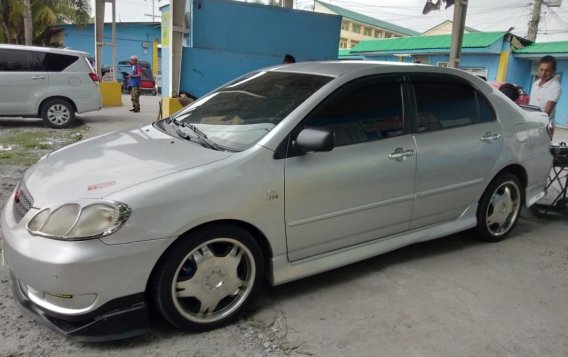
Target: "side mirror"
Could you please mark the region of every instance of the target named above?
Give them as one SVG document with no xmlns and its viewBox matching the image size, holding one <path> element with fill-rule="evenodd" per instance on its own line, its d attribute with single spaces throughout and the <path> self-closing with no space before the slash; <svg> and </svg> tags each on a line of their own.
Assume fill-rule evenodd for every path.
<svg viewBox="0 0 568 357">
<path fill-rule="evenodd" d="M 327 129 L 315 128 L 304 128 L 297 136 L 295 140 L 292 141 L 292 147 L 295 152 L 299 154 L 304 154 L 311 151 L 314 152 L 320 152 L 331 151 L 335 145 L 335 137 L 333 132 Z"/>
</svg>

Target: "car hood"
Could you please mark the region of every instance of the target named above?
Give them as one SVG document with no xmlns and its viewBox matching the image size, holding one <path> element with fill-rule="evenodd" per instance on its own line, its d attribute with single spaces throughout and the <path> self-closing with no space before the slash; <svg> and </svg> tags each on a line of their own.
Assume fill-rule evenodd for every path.
<svg viewBox="0 0 568 357">
<path fill-rule="evenodd" d="M 41 160 L 27 171 L 24 177 L 25 185 L 34 199 L 34 207 L 40 207 L 57 202 L 65 202 L 82 198 L 102 198 L 112 193 L 143 182 L 173 173 L 203 165 L 227 158 L 231 153 L 204 148 L 196 143 L 174 138 L 149 125 L 144 127 L 119 131 L 74 144 L 54 152 Z"/>
</svg>

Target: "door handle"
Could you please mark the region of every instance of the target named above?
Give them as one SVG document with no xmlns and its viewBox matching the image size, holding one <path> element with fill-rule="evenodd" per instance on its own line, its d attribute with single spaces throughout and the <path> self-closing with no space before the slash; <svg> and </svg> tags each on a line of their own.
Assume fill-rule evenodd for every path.
<svg viewBox="0 0 568 357">
<path fill-rule="evenodd" d="M 413 149 L 403 150 L 405 149 L 399 147 L 395 149 L 393 153 L 389 154 L 389 159 L 391 159 L 399 161 L 404 161 L 406 158 L 414 155 L 414 151 Z"/>
<path fill-rule="evenodd" d="M 490 143 L 499 139 L 502 136 L 498 133 L 493 133 L 487 132 L 479 139 L 482 141 L 488 143 Z"/>
<path fill-rule="evenodd" d="M 35 80 L 40 79 L 46 79 L 46 77 L 44 76 L 34 76 L 31 78 Z"/>
</svg>

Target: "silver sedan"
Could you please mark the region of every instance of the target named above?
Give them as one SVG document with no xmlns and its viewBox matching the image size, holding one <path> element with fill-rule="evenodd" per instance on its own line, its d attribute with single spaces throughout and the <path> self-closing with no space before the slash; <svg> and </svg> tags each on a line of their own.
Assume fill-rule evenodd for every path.
<svg viewBox="0 0 568 357">
<path fill-rule="evenodd" d="M 13 278 L 14 295 L 22 308 L 61 332 L 85 340 L 119 339 L 146 332 L 148 328 L 148 309 L 156 309 L 169 323 L 181 330 L 210 330 L 234 320 L 257 292 L 264 277 L 274 285 L 316 274 L 412 244 L 470 229 L 482 240 L 493 242 L 504 239 L 513 230 L 523 204 L 529 206 L 541 198 L 552 162 L 548 121 L 543 113 L 527 112 L 481 80 L 463 71 L 429 66 L 371 62 L 312 62 L 269 68 L 247 74 L 210 93 L 166 119 L 144 127 L 107 134 L 51 153 L 28 170 L 4 208 L 1 221 L 5 259 Z"/>
</svg>

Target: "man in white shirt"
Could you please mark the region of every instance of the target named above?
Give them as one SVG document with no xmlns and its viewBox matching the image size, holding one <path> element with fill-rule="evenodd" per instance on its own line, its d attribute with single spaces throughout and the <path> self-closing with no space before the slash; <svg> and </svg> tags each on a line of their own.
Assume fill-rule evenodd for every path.
<svg viewBox="0 0 568 357">
<path fill-rule="evenodd" d="M 545 56 L 540 59 L 538 71 L 539 79 L 533 83 L 530 95 L 530 100 L 529 104 L 540 107 L 542 111 L 546 112 L 552 120 L 553 118 L 553 111 L 557 102 L 561 94 L 561 87 L 559 81 L 555 80 L 554 78 L 556 70 L 556 59 L 552 56 Z"/>
</svg>

